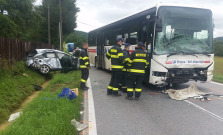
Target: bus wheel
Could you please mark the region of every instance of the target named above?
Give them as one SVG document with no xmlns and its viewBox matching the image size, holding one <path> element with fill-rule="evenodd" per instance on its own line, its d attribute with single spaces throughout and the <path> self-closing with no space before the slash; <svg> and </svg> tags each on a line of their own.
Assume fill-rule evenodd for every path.
<svg viewBox="0 0 223 135">
<path fill-rule="evenodd" d="M 98 64 L 95 56 L 95 68 L 98 68 L 97 64 Z"/>
</svg>

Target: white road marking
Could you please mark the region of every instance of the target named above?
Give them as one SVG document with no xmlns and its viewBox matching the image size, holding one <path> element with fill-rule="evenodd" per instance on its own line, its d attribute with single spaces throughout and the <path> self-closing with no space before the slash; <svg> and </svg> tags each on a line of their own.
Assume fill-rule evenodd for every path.
<svg viewBox="0 0 223 135">
<path fill-rule="evenodd" d="M 183 100 L 186 102 L 198 108 L 204 112 L 217 119 L 221 121 L 222 122 L 223 122 L 223 118 L 205 109 L 187 100 Z"/>
<path fill-rule="evenodd" d="M 211 81 L 211 83 L 219 85 L 223 85 L 222 83 L 219 83 Z"/>
<path fill-rule="evenodd" d="M 89 135 L 97 135 L 96 121 L 95 112 L 94 103 L 92 89 L 90 81 L 90 78 L 88 78 L 87 84 L 89 88 L 88 91 L 88 103 L 89 119 L 89 129 L 92 129 L 89 131 Z M 93 126 L 93 127 L 90 126 L 94 125 Z"/>
</svg>

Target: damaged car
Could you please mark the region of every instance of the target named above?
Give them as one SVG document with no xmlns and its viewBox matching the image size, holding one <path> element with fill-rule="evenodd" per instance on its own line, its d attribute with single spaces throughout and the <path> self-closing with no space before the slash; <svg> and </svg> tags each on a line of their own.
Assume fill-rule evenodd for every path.
<svg viewBox="0 0 223 135">
<path fill-rule="evenodd" d="M 58 50 L 50 49 L 35 49 L 34 51 L 27 56 L 27 58 L 26 62 L 27 66 L 38 70 L 42 73 L 45 74 L 49 73 L 50 71 L 63 70 L 63 69 L 70 70 L 79 69 L 80 64 L 79 63 L 79 58 L 66 53 Z"/>
</svg>

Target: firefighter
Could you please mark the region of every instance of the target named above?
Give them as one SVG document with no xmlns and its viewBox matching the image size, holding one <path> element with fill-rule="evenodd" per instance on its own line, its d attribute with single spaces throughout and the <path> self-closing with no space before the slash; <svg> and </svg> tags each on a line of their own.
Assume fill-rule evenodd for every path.
<svg viewBox="0 0 223 135">
<path fill-rule="evenodd" d="M 84 43 L 83 44 L 83 48 L 81 48 L 80 53 L 80 58 L 79 56 L 80 61 L 81 75 L 81 80 L 80 87 L 82 90 L 86 90 L 90 89 L 86 86 L 86 82 L 89 76 L 89 71 L 90 67 L 89 58 L 88 53 L 87 55 L 88 43 L 86 42 Z"/>
<path fill-rule="evenodd" d="M 141 42 L 138 42 L 136 46 L 135 51 L 132 52 L 130 56 L 129 63 L 131 63 L 132 64 L 130 70 L 130 75 L 131 75 L 129 79 L 130 82 L 128 83 L 127 90 L 127 95 L 126 99 L 132 100 L 133 98 L 133 90 L 135 86 L 135 100 L 139 100 L 140 94 L 141 96 L 142 87 L 142 83 L 145 73 L 145 69 L 148 65 L 148 57 L 147 53 L 143 50 L 144 46 L 145 45 Z"/>
<path fill-rule="evenodd" d="M 123 61 L 124 65 L 124 69 L 123 67 L 122 72 L 121 84 L 122 88 L 121 88 L 124 93 L 128 92 L 127 91 L 127 82 L 128 76 L 127 69 L 129 69 L 129 63 L 128 65 L 129 55 L 129 49 L 131 45 L 132 44 L 126 43 L 125 44 L 125 49 L 123 51 L 124 59 L 124 63 Z"/>
<path fill-rule="evenodd" d="M 109 60 L 111 60 L 112 75 L 111 80 L 107 89 L 107 95 L 111 95 L 113 94 L 115 96 L 122 96 L 120 95 L 122 94 L 118 93 L 119 87 L 118 89 L 119 85 L 119 84 L 121 77 L 123 66 L 123 59 L 124 57 L 123 52 L 121 48 L 121 46 L 123 43 L 123 39 L 121 38 L 117 38 L 117 45 L 114 45 L 111 49 L 107 51 L 106 56 Z"/>
</svg>

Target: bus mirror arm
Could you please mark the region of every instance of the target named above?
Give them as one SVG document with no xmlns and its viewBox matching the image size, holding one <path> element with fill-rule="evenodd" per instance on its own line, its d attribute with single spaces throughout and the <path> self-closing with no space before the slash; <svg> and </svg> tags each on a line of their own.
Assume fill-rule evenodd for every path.
<svg viewBox="0 0 223 135">
<path fill-rule="evenodd" d="M 162 32 L 162 18 L 160 17 L 159 16 L 156 20 L 156 31 L 158 32 Z"/>
</svg>

